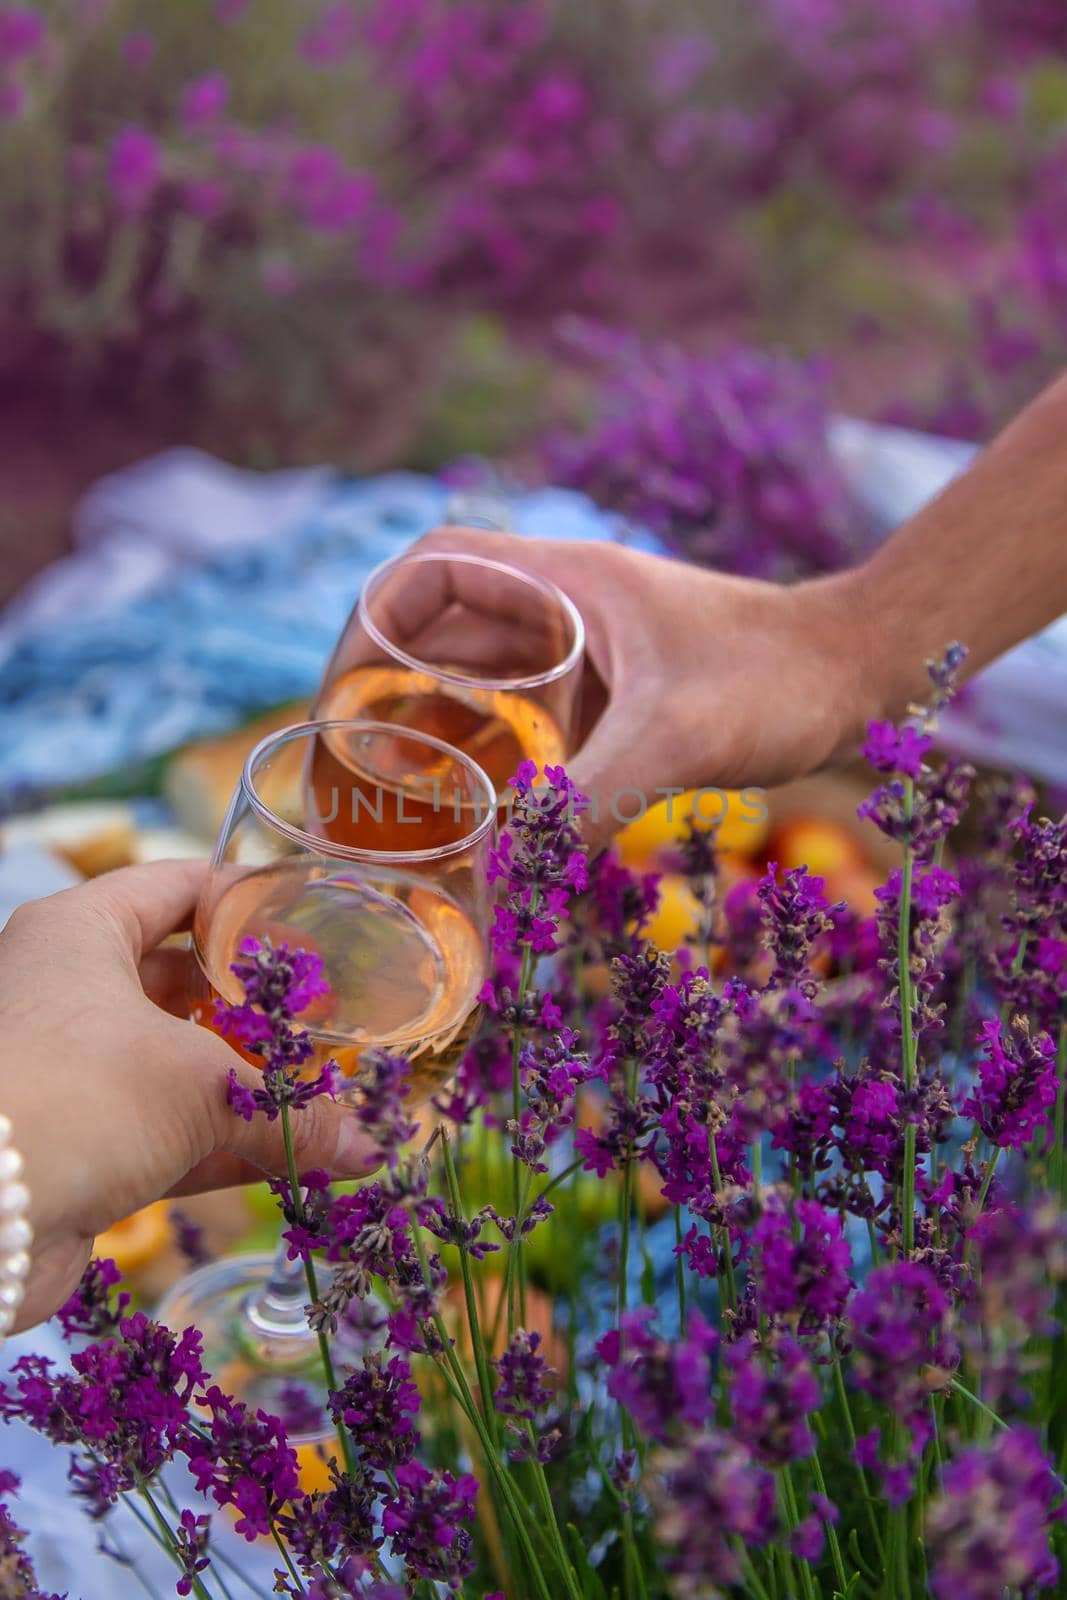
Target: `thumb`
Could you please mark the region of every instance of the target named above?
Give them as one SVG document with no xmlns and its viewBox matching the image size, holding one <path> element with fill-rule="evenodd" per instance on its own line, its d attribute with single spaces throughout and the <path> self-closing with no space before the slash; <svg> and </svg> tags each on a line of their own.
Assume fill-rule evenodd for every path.
<svg viewBox="0 0 1067 1600">
<path fill-rule="evenodd" d="M 206 1115 L 208 1136 L 196 1156 L 199 1162 L 223 1152 L 249 1163 L 276 1177 L 288 1174 L 281 1118 L 272 1121 L 257 1111 L 249 1122 L 234 1112 L 228 1102 L 227 1087 L 230 1072 L 250 1092 L 263 1087 L 262 1073 L 210 1030 L 189 1022 L 165 1018 L 166 1033 L 158 1042 L 171 1045 L 170 1051 L 156 1049 L 157 1060 L 170 1053 L 176 1060 L 176 1070 L 163 1073 L 167 1085 L 198 1079 L 195 1095 L 200 1117 Z M 297 1170 L 302 1172 L 314 1168 L 325 1169 L 333 1178 L 361 1177 L 381 1166 L 382 1155 L 361 1127 L 352 1107 L 322 1094 L 289 1115 Z"/>
<path fill-rule="evenodd" d="M 360 1126 L 352 1106 L 335 1102 L 327 1095 L 321 1095 L 289 1114 L 290 1127 L 297 1172 L 302 1173 L 314 1168 L 326 1170 L 333 1178 L 364 1177 L 382 1164 L 383 1156 Z M 228 1118 L 218 1148 L 247 1161 L 274 1176 L 287 1176 L 287 1162 L 281 1117 L 272 1121 L 259 1112 L 248 1122 L 223 1106 Z M 250 1089 L 261 1087 L 261 1075 L 243 1062 L 234 1068 L 239 1079 Z"/>
<path fill-rule="evenodd" d="M 585 743 L 567 765 L 568 774 L 590 804 L 581 819 L 582 835 L 592 853 L 608 845 L 616 833 L 663 798 L 666 791 L 654 787 L 664 780 L 648 737 L 635 721 L 633 709 L 613 701 L 607 708 Z"/>
</svg>

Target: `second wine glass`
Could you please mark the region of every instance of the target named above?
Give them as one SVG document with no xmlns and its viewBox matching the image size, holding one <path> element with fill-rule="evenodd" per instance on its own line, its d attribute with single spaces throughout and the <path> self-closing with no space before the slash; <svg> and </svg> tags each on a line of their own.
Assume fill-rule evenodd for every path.
<svg viewBox="0 0 1067 1600">
<path fill-rule="evenodd" d="M 361 1058 L 373 1046 L 408 1060 L 406 1108 L 417 1111 L 447 1081 L 475 1029 L 485 974 L 489 900 L 487 869 L 497 809 L 494 787 L 476 763 L 441 740 L 381 722 L 327 721 L 292 726 L 263 740 L 249 757 L 224 824 L 195 916 L 191 1015 L 214 1029 L 216 1002 L 241 1003 L 243 987 L 231 968 L 246 938 L 318 954 L 329 989 L 298 1018 L 314 1046 L 309 1075 L 333 1057 L 345 1076 L 341 1097 L 359 1100 Z M 270 1411 L 284 1409 L 285 1391 L 297 1378 L 318 1405 L 321 1432 L 327 1431 L 318 1336 L 309 1328 L 304 1309 L 308 1296 L 302 1263 L 287 1261 L 284 1243 L 275 1256 L 238 1255 L 201 1268 L 174 1287 L 158 1310 L 159 1319 L 178 1329 L 193 1324 L 204 1334 L 206 1366 L 241 1399 Z M 325 748 L 341 751 L 343 779 L 327 787 L 320 771 Z M 338 818 L 357 818 L 360 844 L 347 843 L 351 828 L 338 828 Z M 363 1335 L 342 1325 L 339 1340 L 351 1335 L 356 1354 Z"/>
</svg>

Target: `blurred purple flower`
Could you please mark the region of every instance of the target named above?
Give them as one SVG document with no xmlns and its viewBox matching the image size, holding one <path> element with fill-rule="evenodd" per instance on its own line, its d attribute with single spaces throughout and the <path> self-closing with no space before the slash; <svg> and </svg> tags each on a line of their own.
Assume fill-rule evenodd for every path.
<svg viewBox="0 0 1067 1600">
<path fill-rule="evenodd" d="M 0 64 L 10 66 L 40 52 L 49 36 L 45 20 L 36 9 L 20 6 L 5 6 L 0 12 Z"/>
<path fill-rule="evenodd" d="M 753 1548 L 765 1544 L 776 1532 L 774 1478 L 756 1463 L 743 1444 L 726 1432 L 716 1429 L 697 1435 L 677 1449 L 662 1452 L 655 1464 L 662 1475 L 652 1487 L 657 1535 L 664 1551 L 664 1564 L 674 1578 L 675 1592 L 689 1600 L 734 1589 L 743 1581 L 737 1546 Z"/>
<path fill-rule="evenodd" d="M 1007 1592 L 1031 1594 L 1058 1586 L 1060 1565 L 1050 1548 L 1050 1537 L 1063 1516 L 1063 1484 L 1035 1434 L 1027 1427 L 1015 1426 L 995 1434 L 989 1445 L 967 1447 L 944 1468 L 941 1491 L 928 1507 L 926 1530 L 932 1593 L 939 1600 L 998 1600 Z"/>
<path fill-rule="evenodd" d="M 654 1311 L 644 1307 L 623 1314 L 618 1328 L 607 1333 L 597 1342 L 596 1353 L 608 1367 L 607 1392 L 629 1411 L 642 1434 L 661 1443 L 674 1436 L 680 1426 L 699 1428 L 710 1419 L 712 1406 L 711 1357 L 719 1343 L 718 1336 L 696 1312 L 691 1313 L 684 1336 L 669 1341 L 651 1332 Z"/>
<path fill-rule="evenodd" d="M 567 341 L 605 372 L 598 423 L 587 436 L 559 435 L 546 441 L 546 463 L 555 480 L 583 490 L 620 517 L 646 526 L 689 558 L 748 574 L 784 577 L 839 567 L 853 560 L 865 541 L 825 442 L 828 416 L 815 370 L 754 351 L 739 349 L 713 359 L 696 358 L 671 345 L 645 343 L 636 338 L 577 323 Z"/>
<path fill-rule="evenodd" d="M 120 214 L 133 218 L 144 214 L 159 184 L 163 170 L 163 151 L 158 139 L 146 129 L 131 123 L 115 136 L 108 153 L 107 171 L 108 183 Z"/>
</svg>

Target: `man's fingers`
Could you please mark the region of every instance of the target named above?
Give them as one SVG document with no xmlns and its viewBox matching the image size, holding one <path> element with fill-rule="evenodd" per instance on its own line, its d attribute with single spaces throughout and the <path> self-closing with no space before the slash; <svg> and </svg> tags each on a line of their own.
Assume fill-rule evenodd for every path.
<svg viewBox="0 0 1067 1600">
<path fill-rule="evenodd" d="M 568 765 L 568 772 L 579 790 L 591 802 L 582 819 L 582 835 L 592 852 L 604 847 L 623 826 L 662 797 L 648 792 L 645 785 L 656 776 L 646 761 L 637 756 L 642 733 L 621 707 L 609 706 L 585 744 Z"/>
<path fill-rule="evenodd" d="M 610 671 L 610 644 L 596 602 L 610 564 L 621 552 L 611 546 L 591 541 L 559 542 L 475 529 L 450 527 L 433 531 L 424 537 L 415 548 L 447 552 L 469 553 L 504 562 L 555 584 L 576 606 L 583 619 L 586 635 L 586 652 L 603 678 L 608 679 Z"/>
</svg>

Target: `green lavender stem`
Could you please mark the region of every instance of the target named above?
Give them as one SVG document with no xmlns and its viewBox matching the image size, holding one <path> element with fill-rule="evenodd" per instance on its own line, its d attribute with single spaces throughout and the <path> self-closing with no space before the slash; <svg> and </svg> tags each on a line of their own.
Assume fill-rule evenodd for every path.
<svg viewBox="0 0 1067 1600">
<path fill-rule="evenodd" d="M 512 1117 L 517 1125 L 521 1119 L 521 1088 L 519 1070 L 523 1033 L 522 1022 L 517 1020 L 513 1031 L 512 1052 Z M 522 1252 L 522 1236 L 517 1223 L 512 1244 L 515 1261 L 515 1274 L 519 1284 L 520 1318 L 523 1324 L 526 1319 L 525 1270 Z M 523 952 L 516 1004 L 517 1014 L 521 1016 L 533 969 L 533 952 L 527 945 Z M 517 1219 L 521 1206 L 521 1187 L 520 1164 L 517 1158 L 513 1158 L 513 1197 L 514 1211 Z M 514 1312 L 514 1277 L 508 1303 L 509 1335 L 515 1331 L 516 1323 Z"/>
<path fill-rule="evenodd" d="M 459 1251 L 468 1320 L 484 1414 L 489 1428 L 494 1437 L 498 1437 L 498 1422 L 494 1402 L 494 1393 L 478 1310 L 477 1300 L 467 1247 L 461 1241 Z M 442 1139 L 446 1177 L 453 1213 L 461 1226 L 466 1223 L 449 1134 L 443 1129 Z"/>
<path fill-rule="evenodd" d="M 478 1438 L 486 1464 L 492 1476 L 506 1510 L 541 1600 L 552 1600 L 540 1562 L 529 1536 L 526 1524 L 528 1514 L 519 1502 L 507 1471 L 501 1464 L 495 1443 L 490 1437 L 470 1389 L 464 1370 L 455 1353 L 451 1337 L 438 1310 L 432 1320 L 440 1346 L 438 1367 L 449 1391 Z M 413 1235 L 423 1277 L 427 1276 L 426 1256 L 420 1230 L 416 1225 Z"/>
<path fill-rule="evenodd" d="M 898 927 L 898 956 L 901 1026 L 902 1060 L 906 1090 L 910 1093 L 915 1086 L 916 1066 L 913 1032 L 913 998 L 910 964 L 910 916 L 913 874 L 913 852 L 909 842 L 904 848 Z M 902 1231 L 904 1256 L 909 1256 L 914 1248 L 914 1227 L 916 1160 L 916 1131 L 914 1122 L 909 1115 L 905 1136 L 902 1206 Z M 914 791 L 913 780 L 906 779 L 904 789 L 904 815 L 906 824 L 910 824 L 913 815 Z"/>
<path fill-rule="evenodd" d="M 282 1105 L 281 1118 L 291 1202 L 299 1224 L 303 1225 L 305 1218 L 304 1204 L 296 1165 L 288 1105 Z M 339 1386 L 337 1380 L 327 1335 L 321 1327 L 316 1331 L 322 1365 L 329 1392 L 336 1392 Z M 339 1422 L 337 1426 L 337 1434 L 348 1477 L 354 1479 L 357 1465 L 354 1450 L 346 1428 Z M 319 1296 L 315 1266 L 310 1254 L 305 1254 L 303 1260 L 309 1295 L 312 1303 L 318 1302 Z"/>
<path fill-rule="evenodd" d="M 185 1564 L 180 1554 L 174 1533 L 146 1484 L 142 1482 L 137 1486 L 142 1497 L 149 1509 L 160 1533 L 162 1545 L 169 1553 L 177 1566 L 184 1572 Z M 191 1580 L 193 1593 L 201 1600 L 212 1600 L 211 1595 L 198 1575 L 194 1575 Z"/>
</svg>

